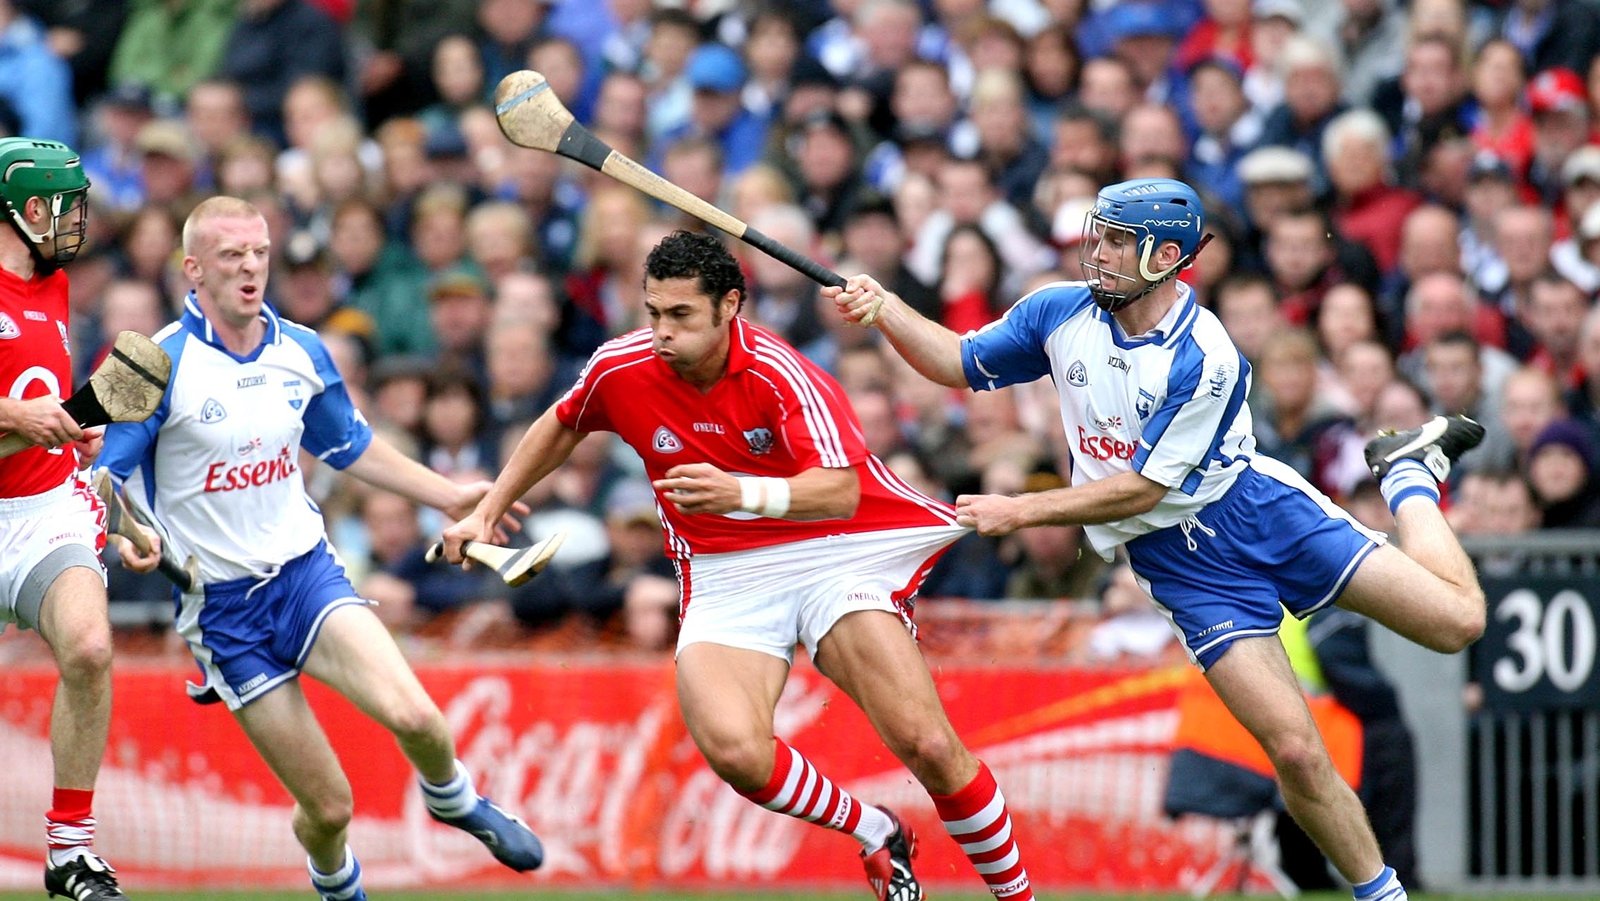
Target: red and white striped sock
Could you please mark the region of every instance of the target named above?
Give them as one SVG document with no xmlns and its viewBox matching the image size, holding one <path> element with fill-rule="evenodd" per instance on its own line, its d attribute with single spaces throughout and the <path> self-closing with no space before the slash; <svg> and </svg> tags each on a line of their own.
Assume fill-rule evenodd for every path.
<svg viewBox="0 0 1600 901">
<path fill-rule="evenodd" d="M 775 758 L 773 773 L 766 786 L 756 791 L 742 794 L 750 800 L 770 810 L 812 822 L 827 828 L 851 834 L 868 849 L 880 848 L 893 831 L 893 823 L 882 810 L 858 802 L 847 792 L 822 775 L 809 760 L 780 739 L 774 738 Z"/>
<path fill-rule="evenodd" d="M 994 895 L 1007 901 L 1030 901 L 1034 898 L 1027 872 L 1022 864 L 1019 849 L 1012 835 L 1012 825 L 1005 799 L 987 766 L 980 761 L 979 772 L 967 786 L 950 795 L 931 795 L 946 831 L 957 842 Z"/>
<path fill-rule="evenodd" d="M 51 866 L 60 866 L 80 852 L 92 852 L 95 827 L 95 819 L 92 814 L 93 790 L 66 789 L 57 787 L 53 790 L 52 807 L 47 814 L 47 841 Z"/>
</svg>

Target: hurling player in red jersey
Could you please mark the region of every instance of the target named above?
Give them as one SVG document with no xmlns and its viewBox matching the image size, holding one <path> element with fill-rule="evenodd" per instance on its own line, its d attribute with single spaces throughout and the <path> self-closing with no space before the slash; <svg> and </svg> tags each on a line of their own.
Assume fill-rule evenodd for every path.
<svg viewBox="0 0 1600 901">
<path fill-rule="evenodd" d="M 8 224 L 0 229 L 0 381 L 0 431 L 25 436 L 34 447 L 0 460 L 0 629 L 10 622 L 38 630 L 55 658 L 61 678 L 53 701 L 50 734 L 54 771 L 52 806 L 47 816 L 46 890 L 84 901 L 124 898 L 108 864 L 94 853 L 93 791 L 110 726 L 112 650 L 104 569 L 98 555 L 104 544 L 104 508 L 78 472 L 98 453 L 102 429 L 82 430 L 61 407 L 60 398 L 71 391 L 71 363 L 68 339 L 68 278 L 59 267 L 74 257 L 84 241 L 88 183 L 77 154 L 61 143 L 13 137 L 0 139 L 0 202 Z"/>
<path fill-rule="evenodd" d="M 681 624 L 677 653 L 677 691 L 687 728 L 713 771 L 755 804 L 854 836 L 877 898 L 914 901 L 923 895 L 911 868 L 916 838 L 890 811 L 858 802 L 774 732 L 774 713 L 798 643 L 806 645 L 819 669 L 857 703 L 886 744 L 928 790 L 947 829 L 998 898 L 1032 899 L 1003 796 L 988 769 L 962 744 L 943 710 L 911 630 L 911 600 L 939 553 L 963 534 L 950 506 L 917 493 L 866 451 L 857 419 L 838 383 L 774 334 L 738 316 L 746 285 L 735 260 L 715 237 L 679 231 L 662 240 L 645 260 L 645 302 L 651 325 L 602 345 L 571 390 L 531 427 L 477 511 L 445 532 L 447 556 L 460 562 L 462 542 L 488 535 L 501 512 L 560 464 L 589 431 L 614 431 L 644 458 L 664 521 L 666 548 L 679 573 Z"/>
</svg>

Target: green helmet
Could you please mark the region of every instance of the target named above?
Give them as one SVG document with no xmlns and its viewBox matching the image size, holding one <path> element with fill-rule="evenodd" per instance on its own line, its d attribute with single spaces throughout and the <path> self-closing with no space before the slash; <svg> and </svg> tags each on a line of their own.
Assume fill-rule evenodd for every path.
<svg viewBox="0 0 1600 901">
<path fill-rule="evenodd" d="M 75 225 L 63 230 L 62 221 L 75 209 L 84 205 L 90 183 L 82 167 L 78 154 L 66 145 L 59 142 L 18 137 L 0 138 L 0 201 L 13 226 L 33 250 L 36 258 L 50 269 L 73 259 L 83 244 L 87 225 L 87 210 L 85 206 Z M 45 199 L 50 211 L 50 226 L 43 234 L 35 233 L 27 224 L 23 211 L 28 201 L 36 197 Z M 48 258 L 42 254 L 41 244 L 51 238 L 55 239 L 53 253 Z"/>
</svg>

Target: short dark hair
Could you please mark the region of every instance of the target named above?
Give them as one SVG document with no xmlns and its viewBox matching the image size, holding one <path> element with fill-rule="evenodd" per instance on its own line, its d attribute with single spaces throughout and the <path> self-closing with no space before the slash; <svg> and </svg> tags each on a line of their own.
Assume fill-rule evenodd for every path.
<svg viewBox="0 0 1600 901">
<path fill-rule="evenodd" d="M 700 293 L 711 298 L 713 317 L 719 317 L 717 302 L 730 291 L 737 290 L 741 307 L 747 290 L 744 275 L 735 259 L 718 239 L 708 234 L 677 230 L 666 236 L 650 251 L 645 262 L 645 278 L 658 280 L 695 278 Z"/>
</svg>

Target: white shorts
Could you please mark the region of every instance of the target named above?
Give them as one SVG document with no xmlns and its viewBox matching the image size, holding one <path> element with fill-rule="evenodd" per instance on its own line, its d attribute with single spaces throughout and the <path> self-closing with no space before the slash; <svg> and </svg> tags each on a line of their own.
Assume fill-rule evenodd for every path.
<svg viewBox="0 0 1600 901">
<path fill-rule="evenodd" d="M 837 535 L 744 551 L 699 555 L 678 566 L 681 593 L 679 651 L 693 643 L 708 642 L 762 652 L 792 662 L 795 643 L 804 644 L 814 655 L 818 643 L 846 613 L 876 609 L 898 615 L 914 633 L 912 600 L 941 552 L 970 530 L 955 526 L 929 526 L 912 528 Z"/>
<path fill-rule="evenodd" d="M 88 484 L 75 474 L 61 485 L 40 494 L 18 498 L 0 498 L 0 629 L 12 621 L 26 628 L 36 628 L 39 609 L 46 591 L 62 571 L 73 566 L 94 567 L 104 581 L 106 573 L 98 555 L 104 546 L 105 508 Z"/>
</svg>

